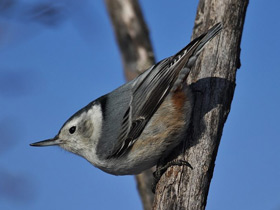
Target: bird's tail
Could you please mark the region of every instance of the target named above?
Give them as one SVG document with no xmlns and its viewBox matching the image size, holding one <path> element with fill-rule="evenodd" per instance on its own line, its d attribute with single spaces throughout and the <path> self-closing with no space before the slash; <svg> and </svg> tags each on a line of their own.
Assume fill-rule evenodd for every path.
<svg viewBox="0 0 280 210">
<path fill-rule="evenodd" d="M 212 27 L 208 32 L 200 36 L 199 38 L 201 37 L 200 43 L 199 44 L 193 54 L 197 56 L 201 51 L 205 45 L 206 44 L 220 32 L 222 28 L 222 24 L 220 23 L 218 23 Z"/>
<path fill-rule="evenodd" d="M 211 28 L 205 33 L 196 38 L 192 41 L 185 47 L 173 56 L 174 61 L 175 60 L 178 60 L 186 54 L 188 54 L 190 55 L 185 57 L 187 57 L 186 62 L 187 60 L 186 66 L 191 67 L 194 63 L 197 57 L 200 53 L 206 44 L 220 32 L 222 28 L 222 24 L 220 23 L 218 23 Z"/>
<path fill-rule="evenodd" d="M 211 28 L 205 33 L 196 38 L 192 41 L 185 47 L 173 56 L 171 58 L 172 67 L 176 70 L 177 78 L 172 91 L 176 91 L 178 87 L 182 84 L 183 81 L 185 81 L 191 69 L 200 53 L 206 44 L 220 32 L 222 28 L 222 23 L 218 23 Z"/>
</svg>

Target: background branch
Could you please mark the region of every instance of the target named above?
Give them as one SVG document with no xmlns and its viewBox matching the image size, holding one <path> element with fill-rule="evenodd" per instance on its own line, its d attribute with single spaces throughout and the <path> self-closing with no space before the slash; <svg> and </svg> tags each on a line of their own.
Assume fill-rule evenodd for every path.
<svg viewBox="0 0 280 210">
<path fill-rule="evenodd" d="M 124 70 L 127 80 L 131 80 L 137 76 L 142 72 L 154 64 L 155 60 L 153 51 L 149 36 L 149 32 L 146 24 L 142 14 L 140 6 L 137 0 L 105 0 L 108 12 L 110 16 L 120 51 L 121 53 Z"/>
</svg>

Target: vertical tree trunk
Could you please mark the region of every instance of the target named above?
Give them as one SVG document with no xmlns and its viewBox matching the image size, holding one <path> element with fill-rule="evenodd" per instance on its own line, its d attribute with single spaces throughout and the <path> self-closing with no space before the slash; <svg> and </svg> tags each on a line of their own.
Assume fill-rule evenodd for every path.
<svg viewBox="0 0 280 210">
<path fill-rule="evenodd" d="M 195 66 L 192 70 L 187 82 L 192 86 L 194 93 L 194 109 L 192 118 L 192 122 L 189 128 L 188 135 L 183 148 L 176 149 L 179 155 L 177 159 L 182 159 L 186 160 L 194 167 L 193 171 L 189 168 L 176 166 L 169 168 L 161 178 L 157 186 L 153 209 L 189 209 L 205 209 L 207 198 L 209 188 L 214 169 L 216 156 L 222 133 L 223 127 L 229 113 L 235 87 L 236 70 L 240 67 L 240 44 L 247 6 L 249 0 L 200 0 L 198 6 L 193 35 L 195 37 L 204 32 L 211 26 L 218 22 L 222 22 L 223 26 L 223 31 L 207 45 L 199 57 Z"/>
<path fill-rule="evenodd" d="M 121 53 L 124 70 L 127 80 L 130 80 L 137 76 L 142 72 L 154 64 L 155 61 L 151 43 L 149 37 L 149 32 L 142 14 L 140 6 L 137 0 L 105 0 L 108 12 L 109 13 L 116 37 Z M 152 169 L 150 169 L 136 176 L 137 185 L 144 209 L 148 210 L 152 209 L 152 205 L 154 197 L 154 195 L 151 190 L 151 186 L 153 181 Z"/>
</svg>

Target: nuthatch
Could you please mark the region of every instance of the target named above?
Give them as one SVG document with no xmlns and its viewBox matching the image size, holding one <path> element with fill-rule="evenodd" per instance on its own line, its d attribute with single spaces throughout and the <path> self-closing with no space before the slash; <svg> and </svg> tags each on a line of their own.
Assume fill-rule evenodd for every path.
<svg viewBox="0 0 280 210">
<path fill-rule="evenodd" d="M 219 22 L 207 32 L 195 39 L 175 55 L 165 59 L 154 65 L 136 78 L 113 91 L 91 102 L 68 119 L 54 138 L 34 143 L 30 146 L 48 146 L 57 145 L 66 150 L 81 156 L 86 159 L 95 166 L 108 173 L 116 175 L 120 175 L 137 174 L 157 164 L 160 159 L 166 156 L 184 139 L 192 111 L 192 94 L 185 81 L 199 54 L 207 42 L 211 40 L 222 28 Z"/>
</svg>

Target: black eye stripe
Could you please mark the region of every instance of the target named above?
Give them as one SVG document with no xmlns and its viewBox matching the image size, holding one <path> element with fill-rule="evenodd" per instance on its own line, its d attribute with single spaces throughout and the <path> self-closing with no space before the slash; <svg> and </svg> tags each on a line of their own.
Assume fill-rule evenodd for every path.
<svg viewBox="0 0 280 210">
<path fill-rule="evenodd" d="M 72 126 L 69 130 L 69 133 L 72 134 L 76 131 L 76 126 Z"/>
</svg>

